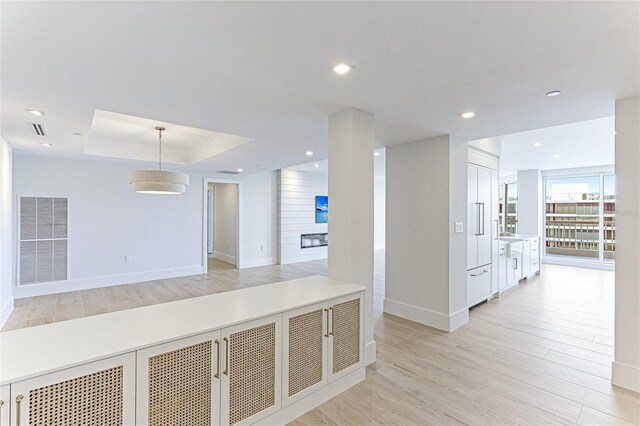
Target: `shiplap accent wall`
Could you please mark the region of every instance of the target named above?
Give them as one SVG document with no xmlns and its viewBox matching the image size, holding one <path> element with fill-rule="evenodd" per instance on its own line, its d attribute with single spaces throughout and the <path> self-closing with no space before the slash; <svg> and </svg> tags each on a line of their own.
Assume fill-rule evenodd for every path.
<svg viewBox="0 0 640 426">
<path fill-rule="evenodd" d="M 283 169 L 279 171 L 278 188 L 278 233 L 279 241 L 278 246 L 279 264 L 286 264 L 327 258 L 327 247 L 300 248 L 300 234 L 319 233 L 327 232 L 328 224 L 315 224 L 315 195 L 328 195 L 328 179 L 326 174 L 290 169 Z M 331 209 L 331 200 L 329 200 L 329 209 Z"/>
</svg>

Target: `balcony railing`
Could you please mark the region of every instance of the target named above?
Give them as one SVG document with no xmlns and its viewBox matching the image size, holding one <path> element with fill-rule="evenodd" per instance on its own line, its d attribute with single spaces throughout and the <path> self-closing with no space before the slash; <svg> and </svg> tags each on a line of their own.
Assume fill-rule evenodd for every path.
<svg viewBox="0 0 640 426">
<path fill-rule="evenodd" d="M 600 230 L 599 223 L 591 221 L 562 221 L 546 220 L 546 253 L 549 254 L 595 258 L 599 258 Z M 611 221 L 606 221 L 603 230 L 604 255 L 605 259 L 613 259 L 615 250 L 615 222 Z"/>
</svg>

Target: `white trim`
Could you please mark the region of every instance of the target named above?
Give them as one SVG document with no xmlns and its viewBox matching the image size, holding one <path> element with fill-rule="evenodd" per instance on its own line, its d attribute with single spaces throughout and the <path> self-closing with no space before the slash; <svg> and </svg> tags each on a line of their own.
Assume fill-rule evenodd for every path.
<svg viewBox="0 0 640 426">
<path fill-rule="evenodd" d="M 214 258 L 233 265 L 237 266 L 237 258 L 233 256 L 223 253 L 215 251 L 211 254 L 213 255 L 209 256 Z"/>
<path fill-rule="evenodd" d="M 377 344 L 375 340 L 371 340 L 373 341 L 368 342 L 365 344 L 364 353 L 365 361 L 364 365 L 367 366 L 375 362 L 376 362 L 377 356 Z"/>
<path fill-rule="evenodd" d="M 542 170 L 541 173 L 542 177 L 579 177 L 590 176 L 594 174 L 604 173 L 605 174 L 615 174 L 615 165 L 603 165 L 601 166 L 582 167 L 574 168 L 558 169 L 546 170 Z"/>
<path fill-rule="evenodd" d="M 583 260 L 570 256 L 565 256 L 568 258 L 564 258 L 552 256 L 546 256 L 542 258 L 542 263 L 547 264 L 555 265 L 576 267 L 594 269 L 611 271 L 615 271 L 615 263 L 611 262 L 607 262 L 601 263 L 596 259 L 592 260 Z"/>
<path fill-rule="evenodd" d="M 277 264 L 277 257 L 266 257 L 264 258 L 256 258 L 252 259 L 244 260 L 243 264 L 242 269 L 264 266 L 268 266 Z"/>
<path fill-rule="evenodd" d="M 629 389 L 636 392 L 640 392 L 640 367 L 634 366 L 616 361 L 612 361 L 612 377 L 611 381 L 613 385 Z"/>
<path fill-rule="evenodd" d="M 150 271 L 113 275 L 102 276 L 43 283 L 26 284 L 14 288 L 13 294 L 14 298 L 22 298 L 56 293 L 126 284 L 138 283 L 138 282 L 195 275 L 203 273 L 202 265 L 194 265 L 192 266 Z"/>
<path fill-rule="evenodd" d="M 238 185 L 238 207 L 237 218 L 236 241 L 236 257 L 237 261 L 234 263 L 238 269 L 244 268 L 243 241 L 243 188 L 242 181 L 238 180 L 233 180 L 203 177 L 202 200 L 202 245 L 201 249 L 202 253 L 202 273 L 207 273 L 208 271 L 207 226 L 207 212 L 208 210 L 207 195 L 209 184 L 214 184 L 218 183 L 225 184 L 234 184 Z"/>
<path fill-rule="evenodd" d="M 362 381 L 366 378 L 365 368 L 363 367 L 329 384 L 307 396 L 281 409 L 275 413 L 257 422 L 256 425 L 281 425 L 286 424 L 292 421 L 332 398 L 336 396 Z"/>
<path fill-rule="evenodd" d="M 1 307 L 0 314 L 0 328 L 2 328 L 14 308 L 14 298 L 13 296 L 9 296 L 7 302 Z"/>
<path fill-rule="evenodd" d="M 445 331 L 450 332 L 460 327 L 468 322 L 469 318 L 468 308 L 464 308 L 450 315 L 392 300 L 385 298 L 383 312 L 393 315 L 435 328 Z"/>
</svg>

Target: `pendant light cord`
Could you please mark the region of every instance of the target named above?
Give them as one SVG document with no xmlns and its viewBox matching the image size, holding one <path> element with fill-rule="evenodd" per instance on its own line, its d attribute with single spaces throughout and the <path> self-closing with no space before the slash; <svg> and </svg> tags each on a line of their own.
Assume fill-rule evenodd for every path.
<svg viewBox="0 0 640 426">
<path fill-rule="evenodd" d="M 159 129 L 159 171 L 162 171 L 162 131 L 163 130 Z"/>
</svg>

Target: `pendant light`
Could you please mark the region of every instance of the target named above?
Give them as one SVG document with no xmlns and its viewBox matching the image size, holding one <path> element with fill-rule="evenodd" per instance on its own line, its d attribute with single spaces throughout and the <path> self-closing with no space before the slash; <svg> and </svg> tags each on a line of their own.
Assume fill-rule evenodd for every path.
<svg viewBox="0 0 640 426">
<path fill-rule="evenodd" d="M 129 182 L 133 185 L 133 189 L 135 193 L 156 194 L 184 194 L 187 185 L 189 185 L 189 176 L 184 173 L 168 171 L 162 170 L 162 132 L 166 130 L 164 127 L 154 127 L 159 133 L 159 153 L 158 170 L 135 170 L 130 172 L 129 177 Z"/>
</svg>

